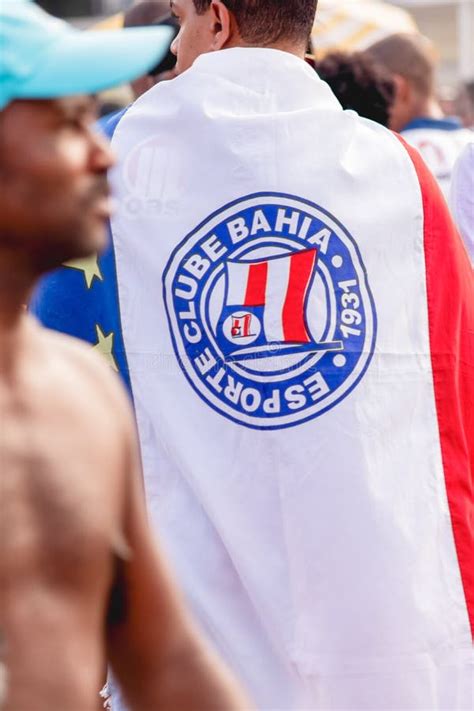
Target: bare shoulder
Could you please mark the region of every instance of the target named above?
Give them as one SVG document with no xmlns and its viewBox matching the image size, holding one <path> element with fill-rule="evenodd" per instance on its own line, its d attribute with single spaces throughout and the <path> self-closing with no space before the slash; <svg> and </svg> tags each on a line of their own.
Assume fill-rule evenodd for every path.
<svg viewBox="0 0 474 711">
<path fill-rule="evenodd" d="M 39 332 L 43 347 L 65 366 L 76 370 L 85 380 L 90 381 L 99 387 L 102 396 L 121 401 L 125 404 L 126 397 L 117 374 L 113 372 L 101 355 L 94 352 L 90 345 L 78 339 L 46 329 L 40 327 Z"/>
<path fill-rule="evenodd" d="M 35 324 L 35 366 L 36 374 L 34 386 L 30 383 L 29 392 L 35 392 L 36 409 L 41 412 L 41 425 L 45 430 L 45 439 L 52 440 L 49 433 L 55 432 L 54 457 L 71 462 L 70 452 L 77 453 L 68 468 L 78 467 L 78 474 L 70 477 L 75 483 L 75 487 L 94 491 L 95 502 L 102 502 L 102 518 L 108 510 L 108 527 L 111 532 L 113 548 L 120 553 L 123 549 L 123 530 L 132 461 L 137 448 L 136 431 L 130 402 L 117 374 L 113 372 L 100 354 L 94 353 L 89 345 L 72 338 L 50 331 Z M 91 475 L 85 478 L 83 472 L 87 472 Z"/>
<path fill-rule="evenodd" d="M 108 365 L 101 355 L 93 352 L 92 348 L 87 344 L 75 338 L 58 333 L 41 327 L 37 327 L 37 337 L 41 344 L 41 348 L 54 368 L 59 388 L 63 383 L 63 379 L 69 383 L 74 393 L 81 389 L 89 390 L 94 393 L 94 400 L 109 408 L 110 416 L 129 431 L 131 424 L 131 405 L 118 375 Z"/>
</svg>

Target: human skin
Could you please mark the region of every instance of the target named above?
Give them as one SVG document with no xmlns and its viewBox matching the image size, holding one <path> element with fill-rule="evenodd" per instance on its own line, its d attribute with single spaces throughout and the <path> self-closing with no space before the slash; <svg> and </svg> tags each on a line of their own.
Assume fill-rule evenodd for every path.
<svg viewBox="0 0 474 711">
<path fill-rule="evenodd" d="M 149 75 L 143 76 L 131 82 L 131 86 L 135 99 L 139 97 L 148 91 L 154 86 L 160 82 L 172 80 L 178 75 L 174 68 L 172 69 L 161 73 L 155 76 Z"/>
<path fill-rule="evenodd" d="M 0 247 L 4 255 L 6 249 L 10 248 L 10 258 L 30 264 L 32 278 L 68 259 L 83 257 L 105 246 L 104 220 L 109 217 L 111 208 L 106 172 L 113 164 L 113 155 L 105 139 L 91 128 L 96 113 L 94 100 L 88 97 L 73 97 L 50 101 L 16 101 L 0 113 L 0 186 L 1 190 Z"/>
<path fill-rule="evenodd" d="M 111 663 L 131 710 L 248 709 L 249 703 L 197 634 L 147 526 L 134 425 L 125 396 L 112 373 L 85 345 L 41 328 L 23 309 L 33 285 L 45 268 L 65 259 L 86 255 L 104 245 L 105 220 L 110 208 L 104 174 L 113 161 L 109 148 L 92 130 L 93 109 L 89 98 L 12 103 L 0 116 L 0 129 L 6 153 L 2 153 L 0 171 L 0 555 L 0 662 L 7 672 L 5 711 L 97 711 L 97 696 L 107 662 Z"/>
<path fill-rule="evenodd" d="M 202 54 L 229 48 L 250 46 L 243 39 L 234 15 L 221 0 L 212 0 L 207 11 L 198 14 L 193 0 L 170 0 L 171 12 L 178 22 L 180 27 L 179 33 L 171 45 L 171 50 L 177 57 L 176 69 L 178 74 L 182 73 L 192 66 L 196 58 Z M 302 39 L 300 43 L 283 38 L 265 46 L 287 52 L 303 59 L 306 49 L 306 41 Z"/>
<path fill-rule="evenodd" d="M 171 46 L 171 50 L 177 57 L 176 69 L 179 74 L 191 67 L 195 59 L 201 54 L 223 48 L 228 39 L 228 34 L 230 30 L 229 23 L 230 15 L 221 10 L 220 3 L 212 4 L 210 10 L 201 14 L 197 13 L 193 0 L 171 0 L 170 5 L 172 14 L 180 24 L 180 31 Z M 224 18 L 224 26 L 220 25 L 220 15 L 216 15 L 216 9 Z"/>
<path fill-rule="evenodd" d="M 443 118 L 443 113 L 435 97 L 423 94 L 419 92 L 414 84 L 407 78 L 397 74 L 392 76 L 395 86 L 395 95 L 390 114 L 389 128 L 396 132 L 400 132 L 408 123 L 416 118 L 423 117 L 427 117 L 437 119 Z"/>
</svg>

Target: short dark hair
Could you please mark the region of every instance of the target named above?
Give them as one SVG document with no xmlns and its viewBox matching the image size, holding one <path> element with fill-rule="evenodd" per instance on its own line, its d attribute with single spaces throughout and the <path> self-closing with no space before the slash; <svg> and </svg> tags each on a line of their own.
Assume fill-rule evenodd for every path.
<svg viewBox="0 0 474 711">
<path fill-rule="evenodd" d="M 264 46 L 283 40 L 290 40 L 307 44 L 313 26 L 318 0 L 221 0 L 224 4 L 235 17 L 242 39 L 249 44 Z M 212 0 L 193 0 L 198 14 L 204 13 L 210 6 Z"/>
<path fill-rule="evenodd" d="M 341 52 L 332 52 L 315 64 L 315 68 L 320 78 L 327 82 L 344 109 L 352 109 L 362 116 L 387 126 L 389 121 L 390 110 L 395 96 L 395 89 L 394 82 L 389 71 L 382 66 L 378 65 L 372 57 L 362 52 L 348 54 Z"/>
</svg>

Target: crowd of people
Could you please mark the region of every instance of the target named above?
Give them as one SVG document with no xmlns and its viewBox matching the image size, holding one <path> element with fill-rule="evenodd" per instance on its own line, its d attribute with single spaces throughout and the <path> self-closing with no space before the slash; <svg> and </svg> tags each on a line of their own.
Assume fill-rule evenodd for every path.
<svg viewBox="0 0 474 711">
<path fill-rule="evenodd" d="M 444 114 L 436 94 L 436 54 L 430 41 L 418 34 L 390 35 L 363 51 L 314 57 L 309 42 L 318 0 L 178 0 L 134 3 L 120 30 L 81 32 L 42 11 L 32 0 L 0 1 L 0 710 L 5 711 L 98 711 L 100 689 L 112 711 L 196 710 L 329 711 L 473 711 L 474 697 L 474 147 L 468 84 L 463 95 L 465 121 Z M 98 93 L 130 81 L 135 99 L 129 106 L 101 112 Z"/>
</svg>

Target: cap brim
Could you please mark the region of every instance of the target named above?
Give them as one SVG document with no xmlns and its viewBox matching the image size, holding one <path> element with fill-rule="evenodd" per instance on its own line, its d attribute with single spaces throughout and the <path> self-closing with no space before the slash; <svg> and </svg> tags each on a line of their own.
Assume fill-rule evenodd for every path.
<svg viewBox="0 0 474 711">
<path fill-rule="evenodd" d="M 166 55 L 173 37 L 173 29 L 166 26 L 125 29 L 114 31 L 92 31 L 88 32 L 72 31 L 61 35 L 39 60 L 37 68 L 31 76 L 18 87 L 15 98 L 50 98 L 78 94 L 92 94 L 130 81 L 146 73 L 160 62 Z"/>
</svg>

